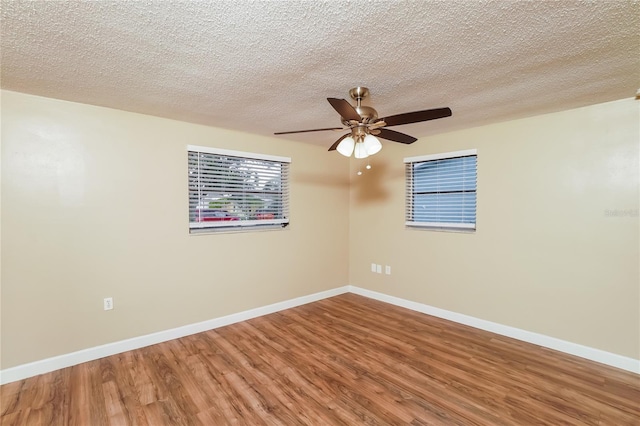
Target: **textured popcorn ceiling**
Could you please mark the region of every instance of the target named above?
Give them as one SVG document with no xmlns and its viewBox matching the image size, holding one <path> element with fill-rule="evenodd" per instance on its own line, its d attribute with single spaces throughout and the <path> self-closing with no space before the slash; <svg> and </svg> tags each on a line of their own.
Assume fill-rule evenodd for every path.
<svg viewBox="0 0 640 426">
<path fill-rule="evenodd" d="M 324 98 L 329 97 L 348 98 L 348 90 L 358 85 L 369 86 L 372 95 L 368 103 L 382 116 L 449 105 L 454 117 L 393 128 L 416 137 L 634 96 L 640 85 L 640 2 L 631 0 L 571 1 L 348 1 L 94 1 L 1 1 L 1 84 L 4 89 L 167 117 L 186 121 L 268 135 L 276 131 L 340 126 L 338 115 Z M 333 131 L 280 137 L 329 146 L 340 134 Z"/>
</svg>

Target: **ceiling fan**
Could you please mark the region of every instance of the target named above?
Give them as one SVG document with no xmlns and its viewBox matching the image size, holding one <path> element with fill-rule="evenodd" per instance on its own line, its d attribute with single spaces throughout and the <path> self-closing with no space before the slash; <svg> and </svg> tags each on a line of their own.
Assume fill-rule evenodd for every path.
<svg viewBox="0 0 640 426">
<path fill-rule="evenodd" d="M 361 105 L 362 100 L 369 95 L 369 89 L 365 87 L 356 87 L 349 91 L 350 97 L 356 101 L 355 107 L 344 99 L 332 98 L 326 98 L 332 107 L 340 114 L 342 124 L 351 131 L 342 136 L 330 147 L 329 151 L 335 150 L 348 157 L 354 152 L 356 158 L 365 158 L 378 152 L 383 147 L 375 136 L 392 141 L 407 144 L 415 142 L 416 138 L 403 133 L 388 129 L 388 127 L 426 121 L 448 117 L 452 115 L 451 109 L 447 107 L 403 113 L 382 118 L 378 118 L 377 111 L 371 107 Z M 343 127 L 334 127 L 316 129 L 280 132 L 273 133 L 277 135 L 335 130 L 333 131 L 348 130 Z"/>
</svg>

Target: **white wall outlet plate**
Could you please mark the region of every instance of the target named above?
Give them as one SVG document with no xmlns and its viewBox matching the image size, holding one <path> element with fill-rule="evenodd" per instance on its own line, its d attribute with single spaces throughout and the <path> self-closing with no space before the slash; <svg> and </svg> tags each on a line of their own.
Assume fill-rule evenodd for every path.
<svg viewBox="0 0 640 426">
<path fill-rule="evenodd" d="M 113 308 L 113 298 L 111 297 L 107 297 L 109 298 L 105 298 L 103 302 L 104 302 L 104 310 L 112 310 Z"/>
</svg>

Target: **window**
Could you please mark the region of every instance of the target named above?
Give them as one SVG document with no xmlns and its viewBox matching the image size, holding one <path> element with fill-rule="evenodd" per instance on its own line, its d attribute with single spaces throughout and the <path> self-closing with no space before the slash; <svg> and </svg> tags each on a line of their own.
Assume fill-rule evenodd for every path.
<svg viewBox="0 0 640 426">
<path fill-rule="evenodd" d="M 405 158 L 407 187 L 406 192 L 406 226 L 426 227 L 444 229 L 463 229 L 474 230 L 476 226 L 476 192 L 477 170 L 477 149 L 416 157 Z"/>
<path fill-rule="evenodd" d="M 189 227 L 191 233 L 208 232 L 219 230 L 285 227 L 289 222 L 289 174 L 290 158 L 280 157 L 195 146 L 188 146 L 189 200 Z"/>
</svg>

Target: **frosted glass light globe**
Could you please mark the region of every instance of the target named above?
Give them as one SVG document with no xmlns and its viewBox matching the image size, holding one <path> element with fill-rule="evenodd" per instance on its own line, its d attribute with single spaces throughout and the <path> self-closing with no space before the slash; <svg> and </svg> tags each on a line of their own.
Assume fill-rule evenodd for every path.
<svg viewBox="0 0 640 426">
<path fill-rule="evenodd" d="M 355 149 L 355 158 L 358 159 L 362 159 L 368 157 L 369 153 L 368 155 L 364 142 L 360 142 L 356 144 Z"/>
<path fill-rule="evenodd" d="M 382 145 L 378 139 L 374 136 L 368 133 L 364 139 L 364 145 L 368 155 L 373 155 L 377 153 L 382 149 Z"/>
<path fill-rule="evenodd" d="M 354 150 L 355 141 L 354 140 L 351 136 L 345 138 L 340 142 L 336 148 L 337 151 L 342 155 L 348 157 L 350 157 Z"/>
</svg>

